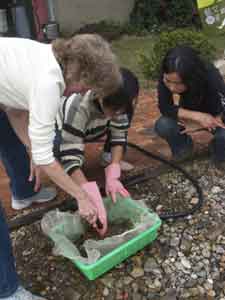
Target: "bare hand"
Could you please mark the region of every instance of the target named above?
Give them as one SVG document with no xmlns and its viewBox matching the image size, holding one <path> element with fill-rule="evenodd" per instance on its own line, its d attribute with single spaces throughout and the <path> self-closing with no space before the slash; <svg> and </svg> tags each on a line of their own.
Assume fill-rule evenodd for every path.
<svg viewBox="0 0 225 300">
<path fill-rule="evenodd" d="M 97 224 L 96 223 L 98 216 L 97 210 L 95 206 L 92 203 L 89 198 L 88 194 L 85 191 L 84 194 L 84 198 L 82 197 L 83 198 L 79 201 L 78 202 L 78 207 L 80 216 L 83 218 L 90 224 L 95 228 L 97 228 Z"/>
<path fill-rule="evenodd" d="M 215 117 L 209 114 L 205 113 L 199 113 L 197 122 L 201 125 L 201 127 L 208 129 L 210 132 L 218 127 L 224 128 L 225 130 L 225 126 L 220 117 Z"/>
<path fill-rule="evenodd" d="M 41 173 L 40 167 L 36 166 L 31 158 L 30 163 L 30 172 L 29 179 L 28 179 L 30 182 L 34 180 L 35 178 L 35 182 L 34 191 L 36 192 L 40 189 L 41 183 L 40 175 Z"/>
</svg>

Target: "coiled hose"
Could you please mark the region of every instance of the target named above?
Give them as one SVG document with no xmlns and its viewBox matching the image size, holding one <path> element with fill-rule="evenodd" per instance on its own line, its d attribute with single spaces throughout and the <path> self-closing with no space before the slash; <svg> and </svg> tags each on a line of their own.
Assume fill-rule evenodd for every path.
<svg viewBox="0 0 225 300">
<path fill-rule="evenodd" d="M 200 209 L 204 202 L 203 193 L 201 188 L 198 183 L 196 179 L 195 179 L 185 170 L 179 166 L 179 165 L 151 152 L 146 150 L 143 148 L 133 143 L 128 142 L 128 147 L 132 148 L 140 152 L 146 156 L 152 158 L 161 162 L 167 165 L 180 172 L 192 183 L 196 190 L 198 195 L 198 202 L 191 209 L 181 212 L 170 213 L 166 213 L 159 215 L 162 220 L 183 218 L 189 215 L 193 214 Z M 53 209 L 58 208 L 63 211 L 70 210 L 77 210 L 77 203 L 71 198 L 66 200 L 59 204 L 54 204 L 48 207 L 43 208 L 37 211 L 32 212 L 27 215 L 9 221 L 9 225 L 10 231 L 12 231 L 26 225 L 29 225 L 41 219 L 46 212 Z M 150 177 L 146 176 L 146 174 L 142 173 L 141 174 L 135 175 L 122 181 L 125 186 L 131 186 L 140 183 L 149 179 Z M 103 141 L 97 141 L 100 142 L 105 142 Z"/>
<path fill-rule="evenodd" d="M 182 168 L 177 164 L 151 152 L 146 150 L 143 148 L 137 145 L 130 142 L 127 143 L 128 147 L 132 148 L 140 152 L 146 156 L 152 158 L 161 162 L 167 165 L 180 172 L 192 183 L 196 190 L 198 195 L 198 202 L 190 209 L 186 211 L 173 213 L 166 213 L 159 215 L 162 220 L 173 219 L 183 218 L 189 215 L 193 214 L 202 207 L 204 200 L 203 193 L 201 188 L 198 183 L 198 181 L 191 176 L 187 171 Z M 130 185 L 130 186 L 134 184 L 140 183 L 147 180 L 149 178 L 144 174 L 139 174 L 135 176 L 133 176 L 126 181 L 125 180 L 125 185 Z"/>
</svg>

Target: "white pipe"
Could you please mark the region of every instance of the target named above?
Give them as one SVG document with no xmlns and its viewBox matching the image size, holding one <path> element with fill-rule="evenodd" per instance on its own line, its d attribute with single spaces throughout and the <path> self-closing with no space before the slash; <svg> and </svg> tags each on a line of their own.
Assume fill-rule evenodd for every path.
<svg viewBox="0 0 225 300">
<path fill-rule="evenodd" d="M 47 0 L 48 12 L 48 18 L 50 23 L 52 22 L 56 22 L 56 19 L 54 9 L 54 5 L 52 0 Z"/>
<path fill-rule="evenodd" d="M 7 14 L 7 13 L 6 9 L 0 9 L 0 34 L 4 34 L 8 32 Z"/>
</svg>

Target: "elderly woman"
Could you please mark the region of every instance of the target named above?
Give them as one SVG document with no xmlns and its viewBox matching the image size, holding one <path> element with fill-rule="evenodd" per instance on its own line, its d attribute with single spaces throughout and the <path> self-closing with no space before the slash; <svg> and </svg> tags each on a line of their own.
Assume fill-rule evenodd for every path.
<svg viewBox="0 0 225 300">
<path fill-rule="evenodd" d="M 42 44 L 35 41 L 13 38 L 0 38 L 0 104 L 2 117 L 0 121 L 2 136 L 1 147 L 4 147 L 5 140 L 9 139 L 10 131 L 14 129 L 17 135 L 29 150 L 32 163 L 32 175 L 38 175 L 38 170 L 42 170 L 59 186 L 77 200 L 80 215 L 95 227 L 98 216 L 97 208 L 92 204 L 87 193 L 68 176 L 54 156 L 53 151 L 53 142 L 55 135 L 55 120 L 62 96 L 66 88 L 75 90 L 80 93 L 85 92 L 91 88 L 99 97 L 103 97 L 117 89 L 121 82 L 121 76 L 114 56 L 107 42 L 97 35 L 78 35 L 68 40 L 56 40 L 50 45 Z M 0 211 L 0 297 L 9 300 L 25 300 L 44 299 L 33 295 L 20 286 L 15 269 L 9 238 L 2 211 Z M 34 193 L 38 191 L 38 184 L 37 182 Z"/>
</svg>

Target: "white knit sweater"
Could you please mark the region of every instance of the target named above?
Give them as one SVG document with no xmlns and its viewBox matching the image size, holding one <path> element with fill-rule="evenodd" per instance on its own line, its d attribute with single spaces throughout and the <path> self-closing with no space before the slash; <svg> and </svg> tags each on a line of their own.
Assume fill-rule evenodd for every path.
<svg viewBox="0 0 225 300">
<path fill-rule="evenodd" d="M 52 152 L 55 133 L 55 122 L 56 116 L 65 87 L 63 76 L 59 65 L 54 56 L 51 45 L 44 44 L 34 41 L 26 39 L 0 37 L 0 104 L 6 107 L 25 110 L 29 111 L 29 133 L 32 149 L 32 154 L 34 162 L 39 165 L 44 164 L 48 164 L 54 161 L 54 157 Z"/>
</svg>

